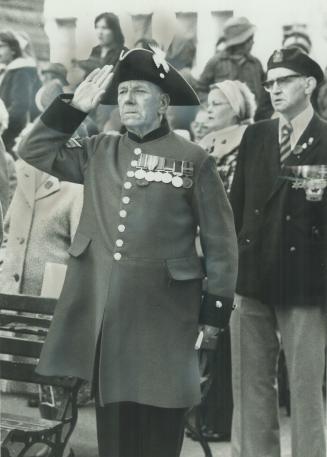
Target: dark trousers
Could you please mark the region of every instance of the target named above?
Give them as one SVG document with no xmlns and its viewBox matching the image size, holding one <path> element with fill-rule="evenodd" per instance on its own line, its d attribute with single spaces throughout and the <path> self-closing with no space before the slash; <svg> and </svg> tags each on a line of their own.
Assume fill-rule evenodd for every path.
<svg viewBox="0 0 327 457">
<path fill-rule="evenodd" d="M 186 410 L 181 408 L 176 409 L 162 408 L 128 402 L 114 403 L 101 407 L 96 403 L 96 415 L 99 457 L 180 457 L 184 434 L 184 418 Z"/>
</svg>

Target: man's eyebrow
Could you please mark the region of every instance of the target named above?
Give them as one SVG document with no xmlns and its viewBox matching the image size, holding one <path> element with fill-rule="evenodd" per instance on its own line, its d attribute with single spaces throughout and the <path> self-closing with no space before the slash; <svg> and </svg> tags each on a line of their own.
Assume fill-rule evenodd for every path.
<svg viewBox="0 0 327 457">
<path fill-rule="evenodd" d="M 135 85 L 134 86 L 133 84 L 132 89 L 137 89 L 141 88 L 143 89 L 147 89 L 147 86 L 144 84 L 140 83 Z M 120 89 L 127 88 L 128 86 L 127 84 L 123 85 L 123 83 L 122 83 L 119 88 Z"/>
</svg>

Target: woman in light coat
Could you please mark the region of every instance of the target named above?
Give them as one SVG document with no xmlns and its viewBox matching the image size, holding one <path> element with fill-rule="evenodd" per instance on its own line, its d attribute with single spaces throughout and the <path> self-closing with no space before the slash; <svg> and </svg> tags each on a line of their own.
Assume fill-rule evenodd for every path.
<svg viewBox="0 0 327 457">
<path fill-rule="evenodd" d="M 61 181 L 32 167 L 22 160 L 18 160 L 16 164 L 17 176 L 17 187 L 5 220 L 5 250 L 0 277 L 0 289 L 2 293 L 17 294 L 41 295 L 45 272 L 48 263 L 47 271 L 51 270 L 51 264 L 66 265 L 69 255 L 67 251 L 71 243 L 78 224 L 82 205 L 82 186 Z M 61 287 L 58 283 L 58 292 Z"/>
<path fill-rule="evenodd" d="M 248 124 L 252 123 L 256 107 L 254 96 L 246 84 L 239 81 L 226 80 L 212 85 L 208 98 L 207 114 L 208 114 L 207 126 L 210 132 L 200 141 L 200 145 L 206 149 L 215 158 L 218 171 L 228 194 L 229 194 L 234 174 L 240 142 Z M 231 362 L 230 335 L 228 328 L 220 337 L 215 357 L 213 380 L 211 387 L 203 406 L 203 434 L 210 441 L 225 441 L 230 439 L 232 411 Z"/>
</svg>

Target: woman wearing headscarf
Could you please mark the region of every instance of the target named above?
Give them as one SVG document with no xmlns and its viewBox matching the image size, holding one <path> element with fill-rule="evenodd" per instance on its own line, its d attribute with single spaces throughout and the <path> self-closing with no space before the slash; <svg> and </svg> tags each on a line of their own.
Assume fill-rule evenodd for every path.
<svg viewBox="0 0 327 457">
<path fill-rule="evenodd" d="M 89 57 L 89 58 L 96 59 L 100 62 L 100 66 L 109 65 L 115 65 L 117 62 L 122 51 L 126 51 L 127 49 L 124 45 L 124 36 L 121 29 L 119 19 L 114 13 L 104 12 L 96 17 L 94 22 L 95 30 L 99 43 L 98 45 L 93 48 Z"/>
<path fill-rule="evenodd" d="M 252 122 L 256 107 L 254 96 L 246 84 L 239 81 L 226 80 L 211 86 L 208 98 L 208 106 L 207 111 L 208 115 L 207 126 L 210 132 L 199 143 L 214 157 L 227 194 L 230 190 L 235 168 L 240 143 L 247 125 Z M 208 441 L 225 441 L 230 440 L 233 403 L 232 398 L 231 373 L 231 354 L 229 329 L 226 329 L 220 336 L 214 357 L 211 387 L 203 403 L 203 434 Z"/>
<path fill-rule="evenodd" d="M 208 106 L 207 110 L 208 116 L 207 125 L 210 133 L 205 136 L 199 144 L 215 157 L 218 170 L 225 186 L 227 193 L 229 193 L 236 165 L 237 156 L 240 143 L 245 130 L 248 124 L 253 122 L 256 105 L 254 96 L 246 84 L 239 81 L 226 80 L 212 85 L 208 97 Z"/>
<path fill-rule="evenodd" d="M 0 32 L 0 62 L 4 67 L 4 71 L 0 78 L 0 97 L 3 101 L 9 114 L 9 126 L 3 134 L 3 138 L 7 151 L 11 153 L 15 142 L 15 139 L 23 129 L 29 120 L 34 117 L 35 111 L 34 99 L 36 87 L 39 81 L 35 60 L 31 57 L 24 57 L 22 48 L 19 42 L 19 38 L 11 31 Z"/>
</svg>

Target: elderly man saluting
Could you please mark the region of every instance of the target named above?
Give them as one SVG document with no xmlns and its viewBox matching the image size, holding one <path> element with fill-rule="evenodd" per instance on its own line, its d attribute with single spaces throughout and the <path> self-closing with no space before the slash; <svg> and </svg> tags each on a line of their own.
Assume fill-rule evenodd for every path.
<svg viewBox="0 0 327 457">
<path fill-rule="evenodd" d="M 113 75 L 111 66 L 95 70 L 77 89 L 72 99 L 58 98 L 44 114 L 20 148 L 20 156 L 32 165 L 61 179 L 84 184 L 84 206 L 75 238 L 69 251 L 71 256 L 64 287 L 38 367 L 40 374 L 73 376 L 92 381 L 96 400 L 99 453 L 101 457 L 177 457 L 181 452 L 185 409 L 200 401 L 200 379 L 195 346 L 199 323 L 208 344 L 229 321 L 236 277 L 237 252 L 232 213 L 212 158 L 199 147 L 170 131 L 165 115 L 168 105 L 198 105 L 196 94 L 174 68 L 167 64 L 159 50 L 134 49 L 122 56 Z M 81 140 L 69 139 L 90 110 L 96 107 L 100 101 L 109 104 L 118 103 L 122 121 L 128 130 L 124 136 L 99 135 Z M 204 266 L 197 256 L 194 241 L 198 226 L 201 230 Z M 208 278 L 207 292 L 201 306 L 202 278 Z"/>
</svg>

